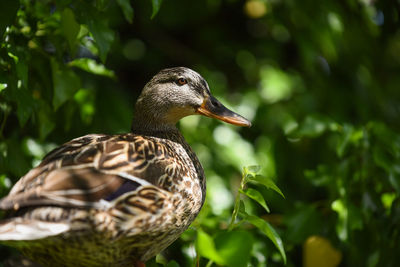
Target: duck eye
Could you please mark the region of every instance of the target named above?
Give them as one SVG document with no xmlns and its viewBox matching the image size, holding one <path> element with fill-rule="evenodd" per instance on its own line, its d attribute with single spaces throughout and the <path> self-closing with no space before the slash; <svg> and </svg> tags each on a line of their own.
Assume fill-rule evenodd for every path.
<svg viewBox="0 0 400 267">
<path fill-rule="evenodd" d="M 181 86 L 186 84 L 189 82 L 184 78 L 179 78 L 177 81 L 178 85 L 182 85 Z"/>
</svg>

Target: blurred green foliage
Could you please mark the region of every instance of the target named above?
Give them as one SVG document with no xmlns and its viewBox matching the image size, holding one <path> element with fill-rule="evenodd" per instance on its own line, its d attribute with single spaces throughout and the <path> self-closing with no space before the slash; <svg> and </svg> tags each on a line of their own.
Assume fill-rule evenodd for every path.
<svg viewBox="0 0 400 267">
<path fill-rule="evenodd" d="M 400 261 L 399 249 L 400 239 L 400 43 L 399 2 L 356 0 L 335 1 L 231 0 L 184 1 L 74 0 L 2 0 L 0 5 L 0 192 L 3 196 L 15 181 L 38 162 L 52 148 L 75 137 L 90 133 L 117 133 L 129 131 L 134 100 L 147 80 L 161 68 L 182 65 L 198 70 L 208 81 L 212 91 L 222 102 L 252 120 L 253 128 L 239 129 L 207 118 L 189 117 L 181 121 L 180 128 L 198 155 L 206 171 L 208 186 L 206 205 L 192 227 L 157 260 L 169 266 L 185 266 L 223 264 L 230 266 L 282 266 L 287 257 L 287 266 L 313 266 L 303 259 L 302 251 L 309 249 L 307 240 L 314 235 L 325 239 L 342 255 L 340 266 L 396 266 Z M 251 165 L 261 165 L 260 175 L 265 182 L 243 184 L 242 167 Z M 2 260 L 11 253 L 8 248 L 0 247 Z M 284 194 L 284 199 L 274 190 Z"/>
</svg>

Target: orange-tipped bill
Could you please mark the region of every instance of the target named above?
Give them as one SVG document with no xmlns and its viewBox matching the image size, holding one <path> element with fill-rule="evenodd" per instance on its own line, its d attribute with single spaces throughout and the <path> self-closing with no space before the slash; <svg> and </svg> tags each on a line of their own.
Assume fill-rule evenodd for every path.
<svg viewBox="0 0 400 267">
<path fill-rule="evenodd" d="M 223 105 L 215 98 L 212 95 L 204 100 L 201 106 L 197 108 L 196 112 L 199 114 L 209 117 L 218 119 L 225 122 L 235 125 L 240 126 L 250 127 L 251 126 L 251 122 L 238 114 L 228 109 Z"/>
</svg>

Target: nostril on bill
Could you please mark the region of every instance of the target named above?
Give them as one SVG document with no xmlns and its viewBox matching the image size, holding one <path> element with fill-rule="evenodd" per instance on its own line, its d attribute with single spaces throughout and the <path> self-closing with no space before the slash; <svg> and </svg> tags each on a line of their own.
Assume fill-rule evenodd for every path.
<svg viewBox="0 0 400 267">
<path fill-rule="evenodd" d="M 216 107 L 220 107 L 221 105 L 219 102 L 214 99 L 211 99 L 211 101 L 212 105 Z"/>
</svg>

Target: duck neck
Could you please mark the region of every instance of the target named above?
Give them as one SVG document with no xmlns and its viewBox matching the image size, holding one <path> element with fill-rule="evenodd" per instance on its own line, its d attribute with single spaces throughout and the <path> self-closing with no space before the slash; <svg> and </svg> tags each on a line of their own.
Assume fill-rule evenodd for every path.
<svg viewBox="0 0 400 267">
<path fill-rule="evenodd" d="M 134 118 L 132 122 L 131 132 L 138 134 L 150 135 L 158 133 L 177 132 L 179 132 L 176 126 L 172 124 L 168 124 L 155 121 L 145 118 L 140 119 L 138 118 Z"/>
<path fill-rule="evenodd" d="M 137 134 L 156 137 L 168 139 L 182 144 L 186 143 L 183 136 L 178 129 L 175 124 L 165 123 L 164 121 L 153 118 L 142 116 L 140 116 L 142 114 L 135 114 L 139 116 L 135 116 L 133 120 L 131 129 L 132 133 Z"/>
</svg>

